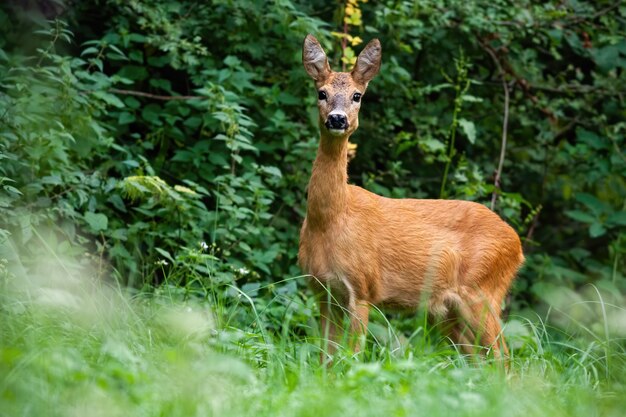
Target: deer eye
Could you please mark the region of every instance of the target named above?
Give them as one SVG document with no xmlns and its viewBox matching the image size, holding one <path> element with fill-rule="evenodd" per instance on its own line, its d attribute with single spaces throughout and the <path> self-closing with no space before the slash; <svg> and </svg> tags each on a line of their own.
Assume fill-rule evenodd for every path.
<svg viewBox="0 0 626 417">
<path fill-rule="evenodd" d="M 360 93 L 354 93 L 353 98 L 352 98 L 354 102 L 360 102 L 362 94 Z"/>
<path fill-rule="evenodd" d="M 318 94 L 318 99 L 321 100 L 325 100 L 327 99 L 327 95 L 325 91 L 319 91 Z"/>
</svg>

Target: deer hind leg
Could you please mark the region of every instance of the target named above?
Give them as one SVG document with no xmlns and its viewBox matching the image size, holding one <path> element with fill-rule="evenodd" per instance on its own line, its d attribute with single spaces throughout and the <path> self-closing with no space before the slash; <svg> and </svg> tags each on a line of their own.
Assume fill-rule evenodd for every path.
<svg viewBox="0 0 626 417">
<path fill-rule="evenodd" d="M 445 318 L 441 327 L 444 333 L 466 354 L 480 353 L 485 354 L 492 351 L 496 358 L 508 357 L 508 350 L 501 335 L 500 316 L 500 308 L 485 297 L 480 297 L 465 293 L 462 297 L 455 293 L 444 296 Z"/>
<path fill-rule="evenodd" d="M 509 352 L 504 339 L 500 322 L 500 311 L 499 306 L 497 308 L 491 307 L 490 311 L 485 314 L 483 320 L 484 335 L 480 344 L 490 349 L 496 359 L 503 359 L 508 358 Z"/>
<path fill-rule="evenodd" d="M 462 302 L 459 296 L 455 293 L 448 292 L 440 299 L 431 299 L 429 307 L 430 318 L 443 335 L 448 337 L 463 353 L 469 354 L 474 352 L 474 341 L 475 337 L 473 332 L 464 319 L 460 311 L 460 306 Z"/>
<path fill-rule="evenodd" d="M 479 349 L 481 353 L 486 354 L 492 351 L 495 358 L 501 359 L 508 356 L 509 352 L 502 336 L 502 329 L 500 323 L 500 307 L 494 303 L 484 299 L 475 300 L 469 304 L 462 305 L 459 309 L 465 325 L 470 328 L 474 335 L 474 346 Z"/>
<path fill-rule="evenodd" d="M 461 351 L 466 354 L 470 354 L 475 353 L 476 349 L 475 341 L 476 337 L 471 327 L 467 325 L 466 321 L 457 313 L 452 313 L 452 325 L 449 332 L 449 336 Z"/>
</svg>

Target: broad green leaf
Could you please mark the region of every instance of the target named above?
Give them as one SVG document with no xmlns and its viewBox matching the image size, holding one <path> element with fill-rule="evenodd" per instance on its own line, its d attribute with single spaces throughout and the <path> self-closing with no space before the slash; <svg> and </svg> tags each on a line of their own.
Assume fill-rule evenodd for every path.
<svg viewBox="0 0 626 417">
<path fill-rule="evenodd" d="M 108 104 L 118 108 L 123 108 L 124 104 L 118 97 L 113 94 L 102 91 L 94 91 L 93 95 L 101 99 Z"/>
<path fill-rule="evenodd" d="M 592 223 L 596 221 L 595 217 L 587 213 L 577 210 L 569 210 L 564 213 L 569 217 L 580 222 L 587 223 Z"/>
<path fill-rule="evenodd" d="M 133 122 L 137 119 L 135 117 L 132 113 L 126 112 L 122 112 L 121 114 L 120 112 L 118 119 L 118 123 L 121 125 L 128 124 Z"/>
<path fill-rule="evenodd" d="M 626 211 L 618 211 L 620 212 L 615 212 L 608 216 L 606 222 L 611 225 L 617 225 L 626 226 Z"/>
<path fill-rule="evenodd" d="M 471 144 L 474 144 L 476 139 L 476 129 L 474 123 L 465 119 L 459 119 L 459 124 L 463 130 L 468 139 Z"/>
<path fill-rule="evenodd" d="M 107 216 L 101 213 L 85 212 L 84 219 L 93 230 L 93 231 L 98 232 L 106 230 L 108 226 L 108 221 Z"/>
<path fill-rule="evenodd" d="M 617 62 L 619 51 L 619 45 L 608 45 L 601 48 L 593 48 L 591 51 L 592 56 L 599 68 L 606 72 L 610 71 L 611 69 L 615 68 Z"/>
<path fill-rule="evenodd" d="M 248 283 L 244 284 L 241 288 L 242 291 L 250 297 L 256 297 L 258 294 L 259 289 L 261 286 L 261 284 L 257 282 L 251 282 L 253 283 Z M 240 271 L 244 271 L 246 269 L 241 267 Z"/>
<path fill-rule="evenodd" d="M 603 235 L 606 233 L 606 229 L 604 227 L 601 223 L 595 222 L 597 223 L 593 223 L 589 229 L 590 236 L 595 238 Z"/>
<path fill-rule="evenodd" d="M 147 121 L 154 124 L 159 125 L 163 124 L 160 122 L 159 117 L 162 114 L 162 110 L 160 106 L 153 103 L 146 106 L 142 109 L 142 118 Z"/>
<path fill-rule="evenodd" d="M 99 50 L 97 47 L 88 47 L 81 52 L 81 56 L 97 54 Z"/>
<path fill-rule="evenodd" d="M 281 173 L 280 169 L 274 166 L 265 166 L 261 168 L 263 172 L 264 172 L 270 175 L 280 178 L 282 177 L 282 173 Z"/>
<path fill-rule="evenodd" d="M 146 79 L 149 75 L 147 70 L 145 67 L 136 65 L 126 65 L 116 74 L 120 77 L 129 79 L 139 81 Z"/>
<path fill-rule="evenodd" d="M 600 200 L 595 196 L 588 193 L 578 193 L 575 197 L 576 199 L 587 207 L 597 216 L 601 214 L 606 212 L 611 211 L 609 206 L 605 203 Z"/>
<path fill-rule="evenodd" d="M 604 139 L 599 136 L 595 133 L 582 128 L 576 129 L 576 135 L 578 140 L 587 144 L 595 149 L 603 149 L 607 147 L 610 143 L 608 139 Z"/>
</svg>

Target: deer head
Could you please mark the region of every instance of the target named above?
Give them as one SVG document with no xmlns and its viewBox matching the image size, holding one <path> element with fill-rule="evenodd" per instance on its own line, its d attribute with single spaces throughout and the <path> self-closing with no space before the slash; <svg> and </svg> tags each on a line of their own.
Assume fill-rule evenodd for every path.
<svg viewBox="0 0 626 417">
<path fill-rule="evenodd" d="M 305 38 L 303 48 L 303 64 L 308 74 L 315 82 L 318 96 L 319 122 L 323 137 L 326 133 L 336 137 L 348 137 L 358 128 L 358 115 L 362 97 L 370 80 L 379 72 L 381 60 L 381 46 L 378 39 L 371 40 L 359 55 L 355 65 L 351 72 L 335 72 L 331 70 L 326 54 L 315 37 L 309 34 Z"/>
</svg>

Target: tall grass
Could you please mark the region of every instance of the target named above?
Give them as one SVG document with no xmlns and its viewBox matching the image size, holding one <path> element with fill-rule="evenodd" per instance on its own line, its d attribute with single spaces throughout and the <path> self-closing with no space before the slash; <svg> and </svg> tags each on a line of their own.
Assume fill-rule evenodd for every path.
<svg viewBox="0 0 626 417">
<path fill-rule="evenodd" d="M 308 416 L 505 416 L 622 416 L 626 407 L 626 354 L 615 317 L 624 319 L 624 308 L 605 302 L 598 291 L 595 300 L 574 302 L 574 310 L 554 306 L 541 317 L 511 317 L 508 338 L 513 348 L 510 371 L 504 372 L 496 362 L 467 359 L 429 329 L 420 318 L 388 321 L 382 313 L 374 313 L 367 349 L 358 355 L 341 348 L 330 367 L 319 365 L 320 346 L 314 313 L 303 330 L 301 322 L 286 316 L 277 332 L 267 305 L 259 307 L 254 299 L 235 288 L 237 304 L 225 299 L 220 292 L 207 289 L 204 297 L 181 297 L 181 288 L 166 285 L 149 294 L 131 294 L 93 279 L 76 279 L 69 267 L 58 269 L 58 275 L 47 265 L 45 279 L 20 280 L 3 277 L 0 310 L 0 416 Z M 605 322 L 588 322 L 579 309 Z M 558 316 L 559 328 L 546 324 Z"/>
</svg>

